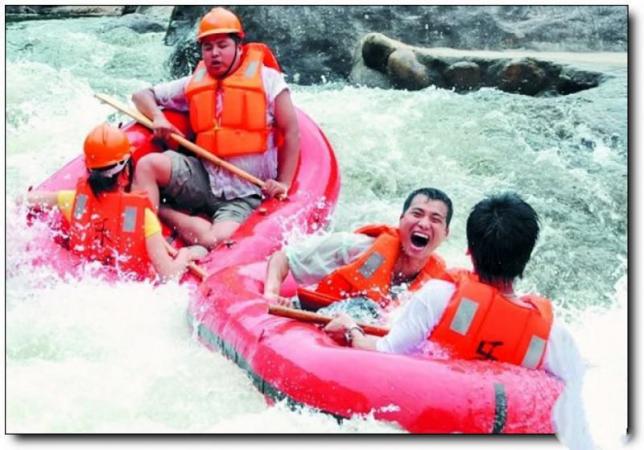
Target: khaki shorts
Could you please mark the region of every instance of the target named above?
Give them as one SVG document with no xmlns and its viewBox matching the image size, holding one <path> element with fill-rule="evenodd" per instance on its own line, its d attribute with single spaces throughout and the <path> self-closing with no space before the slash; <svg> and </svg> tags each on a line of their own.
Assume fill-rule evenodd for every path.
<svg viewBox="0 0 644 450">
<path fill-rule="evenodd" d="M 222 197 L 218 197 L 213 194 L 210 185 L 209 176 L 198 157 L 188 156 L 169 150 L 163 153 L 170 157 L 172 163 L 171 178 L 169 184 L 161 190 L 162 202 L 171 207 L 193 214 L 204 214 L 212 218 L 213 222 L 230 221 L 241 223 L 261 204 L 262 199 L 260 195 L 255 195 L 227 200 Z"/>
</svg>

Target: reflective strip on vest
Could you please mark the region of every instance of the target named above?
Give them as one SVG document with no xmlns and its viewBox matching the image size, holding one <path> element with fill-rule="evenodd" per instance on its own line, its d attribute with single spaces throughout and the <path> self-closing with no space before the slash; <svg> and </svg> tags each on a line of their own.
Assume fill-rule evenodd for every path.
<svg viewBox="0 0 644 450">
<path fill-rule="evenodd" d="M 204 77 L 206 74 L 206 69 L 202 67 L 197 72 L 194 77 L 195 81 L 199 81 L 198 82 L 202 81 Z"/>
<path fill-rule="evenodd" d="M 525 356 L 522 363 L 522 366 L 532 369 L 536 369 L 540 361 L 546 345 L 546 341 L 538 336 L 532 336 Z"/>
<path fill-rule="evenodd" d="M 478 307 L 478 303 L 472 300 L 466 298 L 462 298 L 450 325 L 450 329 L 457 333 L 463 335 L 467 334 Z"/>
<path fill-rule="evenodd" d="M 362 276 L 369 279 L 382 264 L 384 260 L 384 258 L 380 253 L 374 252 L 365 262 L 358 271 Z"/>
<path fill-rule="evenodd" d="M 255 73 L 258 66 L 258 62 L 257 61 L 253 61 L 251 62 L 250 62 L 244 73 L 244 77 L 249 78 L 251 78 L 254 74 Z"/>
<path fill-rule="evenodd" d="M 136 227 L 137 208 L 130 206 L 125 208 L 123 215 L 124 215 L 122 229 L 125 232 L 131 233 L 135 231 Z"/>
<path fill-rule="evenodd" d="M 86 208 L 88 199 L 87 195 L 83 194 L 79 194 L 76 198 L 76 204 L 74 210 L 74 214 L 73 212 L 74 219 L 78 220 L 83 216 L 86 211 Z"/>
</svg>

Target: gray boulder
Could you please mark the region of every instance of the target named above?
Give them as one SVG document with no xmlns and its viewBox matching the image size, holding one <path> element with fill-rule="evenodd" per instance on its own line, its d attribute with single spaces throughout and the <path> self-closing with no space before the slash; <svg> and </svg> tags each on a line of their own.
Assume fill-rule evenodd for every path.
<svg viewBox="0 0 644 450">
<path fill-rule="evenodd" d="M 303 84 L 318 83 L 322 80 L 345 80 L 359 71 L 362 79 L 367 76 L 374 77 L 366 68 L 372 69 L 366 44 L 364 46 L 366 67 L 357 67 L 353 50 L 366 34 L 378 32 L 413 46 L 497 50 L 518 48 L 539 51 L 625 51 L 627 42 L 627 9 L 622 6 L 358 6 L 245 6 L 238 5 L 229 7 L 239 15 L 244 25 L 248 40 L 265 42 L 274 50 L 290 80 Z M 200 57 L 194 38 L 197 21 L 213 6 L 176 6 L 166 36 L 166 43 L 175 47 L 170 63 L 171 75 L 177 77 L 189 74 Z M 459 87 L 461 82 L 440 79 L 446 68 L 441 65 L 443 61 L 434 61 L 434 67 L 417 54 L 420 63 L 428 66 L 431 82 Z M 457 67 L 448 76 L 465 77 L 465 73 Z M 472 72 L 461 81 L 466 85 L 476 75 Z M 485 68 L 481 66 L 481 80 L 484 84 Z M 387 50 L 381 46 L 375 46 L 374 51 Z M 376 54 L 374 60 L 384 62 Z"/>
<path fill-rule="evenodd" d="M 437 49 L 413 47 L 380 34 L 371 33 L 361 40 L 355 52 L 354 68 L 351 72 L 349 80 L 356 84 L 373 87 L 381 87 L 389 85 L 395 88 L 411 90 L 419 90 L 431 85 L 463 92 L 479 89 L 481 87 L 493 87 L 507 92 L 532 96 L 551 95 L 566 95 L 595 87 L 606 78 L 604 74 L 577 69 L 552 62 L 529 58 L 512 59 L 498 56 L 485 58 L 469 53 L 455 50 L 438 52 Z"/>
<path fill-rule="evenodd" d="M 19 6 L 12 6 L 8 5 L 4 7 L 7 21 L 12 21 L 42 19 L 55 19 L 81 17 L 112 16 L 120 16 L 126 12 L 126 6 L 96 6 L 92 5 L 78 6 Z"/>
<path fill-rule="evenodd" d="M 431 84 L 428 69 L 418 61 L 415 54 L 411 49 L 402 47 L 391 53 L 387 59 L 387 73 L 392 81 L 392 84 L 397 88 L 411 90 L 419 90 L 427 87 Z"/>
<path fill-rule="evenodd" d="M 481 83 L 481 69 L 479 65 L 473 62 L 463 61 L 449 65 L 444 74 L 447 84 L 453 86 L 456 91 L 466 91 L 478 89 Z"/>
<path fill-rule="evenodd" d="M 107 31 L 119 27 L 126 27 L 138 33 L 161 32 L 165 32 L 167 28 L 167 23 L 162 18 L 160 19 L 153 16 L 150 16 L 139 13 L 132 13 L 120 17 L 111 21 L 102 27 L 101 31 Z"/>
<path fill-rule="evenodd" d="M 506 92 L 517 93 L 528 95 L 536 95 L 542 91 L 546 82 L 546 73 L 540 66 L 539 62 L 532 58 L 525 58 L 523 59 L 510 61 L 504 64 L 498 76 L 497 83 L 498 88 Z"/>
</svg>

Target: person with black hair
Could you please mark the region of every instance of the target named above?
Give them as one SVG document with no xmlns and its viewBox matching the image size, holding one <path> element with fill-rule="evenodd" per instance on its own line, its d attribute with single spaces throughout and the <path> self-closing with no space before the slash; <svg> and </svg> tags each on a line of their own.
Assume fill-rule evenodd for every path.
<svg viewBox="0 0 644 450">
<path fill-rule="evenodd" d="M 216 6 L 201 18 L 197 33 L 202 59 L 191 75 L 136 92 L 132 97 L 134 104 L 143 114 L 152 119 L 155 136 L 167 141 L 171 133 L 183 134 L 164 117 L 162 107 L 188 113 L 196 144 L 218 157 L 264 181 L 263 189 L 204 159 L 172 150 L 146 155 L 138 163 L 134 178 L 134 188 L 147 192 L 155 209 L 159 208 L 159 216 L 176 230 L 185 241 L 212 248 L 229 238 L 261 203 L 262 195 L 280 198 L 286 195 L 294 178 L 299 157 L 299 126 L 289 90 L 276 58 L 267 46 L 261 43 L 242 43 L 245 35 L 240 19 L 232 12 Z"/>
<path fill-rule="evenodd" d="M 160 224 L 145 193 L 130 191 L 132 176 L 131 146 L 126 134 L 122 130 L 102 123 L 90 132 L 84 142 L 84 152 L 87 175 L 79 179 L 75 190 L 64 190 L 56 192 L 32 191 L 27 194 L 27 205 L 48 208 L 56 207 L 61 211 L 66 227 L 65 231 L 69 250 L 87 260 L 96 260 L 116 268 L 124 276 L 134 275 L 138 278 L 145 278 L 156 273 L 163 279 L 179 276 L 185 272 L 189 262 L 205 256 L 205 249 L 196 247 L 180 249 L 175 257 L 171 256 L 165 246 Z"/>
<path fill-rule="evenodd" d="M 446 277 L 445 264 L 435 251 L 449 234 L 449 226 L 453 213 L 452 201 L 444 192 L 434 188 L 421 188 L 410 193 L 404 203 L 398 226 L 374 225 L 364 226 L 352 233 L 335 233 L 319 236 L 313 236 L 302 242 L 290 245 L 272 255 L 269 261 L 263 295 L 271 302 L 282 305 L 290 305 L 293 300 L 280 296 L 280 289 L 283 281 L 290 271 L 299 285 L 317 285 L 314 291 L 300 289 L 299 294 L 324 297 L 330 302 L 358 297 L 369 299 L 371 304 L 386 308 L 397 304 L 397 293 L 409 290 L 414 292 L 430 279 Z M 376 309 L 372 316 L 378 316 Z"/>
<path fill-rule="evenodd" d="M 539 235 L 539 219 L 534 209 L 513 192 L 488 197 L 475 205 L 468 218 L 466 228 L 468 252 L 472 259 L 473 271 L 461 270 L 449 271 L 449 280 L 429 280 L 411 299 L 386 336 L 381 338 L 366 335 L 350 316 L 340 313 L 323 329 L 334 338 L 355 348 L 400 354 L 429 353 L 457 358 L 501 361 L 533 369 L 544 369 L 566 382 L 566 394 L 561 396 L 553 411 L 553 423 L 564 440 L 576 448 L 593 448 L 582 411 L 576 411 L 577 417 L 572 417 L 569 411 L 579 406 L 581 380 L 585 371 L 584 364 L 572 337 L 563 324 L 553 319 L 551 301 L 536 295 L 521 295 L 515 292 L 513 284 L 517 278 L 522 277 Z"/>
</svg>

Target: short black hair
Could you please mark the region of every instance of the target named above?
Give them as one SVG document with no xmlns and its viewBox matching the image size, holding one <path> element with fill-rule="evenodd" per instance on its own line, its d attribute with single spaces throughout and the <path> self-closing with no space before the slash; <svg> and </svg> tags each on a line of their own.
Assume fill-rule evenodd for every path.
<svg viewBox="0 0 644 450">
<path fill-rule="evenodd" d="M 239 34 L 235 33 L 229 33 L 229 37 L 238 45 L 242 44 L 243 40 Z"/>
<path fill-rule="evenodd" d="M 92 192 L 95 197 L 102 193 L 115 191 L 117 187 L 117 181 L 122 171 L 115 174 L 110 177 L 105 177 L 101 172 L 114 168 L 117 164 L 114 164 L 100 169 L 88 170 L 88 183 Z M 123 170 L 129 169 L 129 175 L 128 190 L 131 185 L 133 177 L 133 166 L 131 157 L 123 168 Z"/>
<path fill-rule="evenodd" d="M 487 283 L 494 283 L 499 282 L 510 283 L 517 277 L 522 277 L 524 269 L 530 258 L 539 234 L 539 219 L 535 210 L 515 193 L 504 193 L 487 197 L 474 206 L 467 220 L 466 229 L 468 245 L 475 269 L 481 281 Z"/>
<path fill-rule="evenodd" d="M 237 45 L 242 44 L 243 42 L 243 40 L 239 34 L 234 32 L 230 32 L 232 33 L 227 33 L 227 36 L 232 39 L 235 43 Z M 197 40 L 198 47 L 199 46 L 201 46 L 203 42 L 201 41 L 203 40 Z"/>
<path fill-rule="evenodd" d="M 443 202 L 447 207 L 446 226 L 449 227 L 453 213 L 453 208 L 451 199 L 442 191 L 438 189 L 430 187 L 425 187 L 417 189 L 409 194 L 404 203 L 401 216 L 405 214 L 416 196 L 422 195 L 431 200 L 435 200 Z"/>
</svg>

